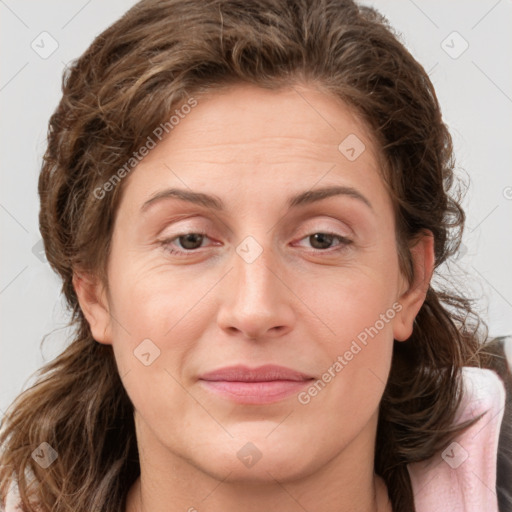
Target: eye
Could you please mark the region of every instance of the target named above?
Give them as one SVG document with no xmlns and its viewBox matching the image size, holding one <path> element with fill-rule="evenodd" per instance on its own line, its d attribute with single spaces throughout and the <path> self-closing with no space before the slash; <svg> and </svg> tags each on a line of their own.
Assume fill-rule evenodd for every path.
<svg viewBox="0 0 512 512">
<path fill-rule="evenodd" d="M 160 241 L 165 250 L 171 254 L 181 255 L 186 257 L 193 254 L 195 250 L 201 248 L 203 241 L 208 238 L 205 232 L 189 232 L 180 234 L 172 238 Z"/>
<path fill-rule="evenodd" d="M 167 252 L 171 254 L 186 257 L 191 256 L 201 248 L 204 241 L 209 238 L 206 233 L 200 232 L 189 232 L 180 234 L 168 239 L 163 240 L 160 242 Z M 315 232 L 300 240 L 308 240 L 315 252 L 334 252 L 343 250 L 353 242 L 344 236 L 335 233 L 321 232 Z"/>
<path fill-rule="evenodd" d="M 317 232 L 309 235 L 300 240 L 308 240 L 315 251 L 326 252 L 334 247 L 334 251 L 339 251 L 344 249 L 353 242 L 344 236 L 334 233 L 321 232 Z M 339 242 L 333 246 L 333 241 Z"/>
</svg>

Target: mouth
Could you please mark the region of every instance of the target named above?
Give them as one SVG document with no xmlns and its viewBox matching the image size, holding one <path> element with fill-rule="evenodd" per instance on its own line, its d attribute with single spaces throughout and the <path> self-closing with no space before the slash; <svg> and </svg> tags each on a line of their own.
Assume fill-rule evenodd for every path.
<svg viewBox="0 0 512 512">
<path fill-rule="evenodd" d="M 241 404 L 268 404 L 280 401 L 298 392 L 306 386 L 310 384 L 314 377 L 289 368 L 273 365 L 267 365 L 252 369 L 246 366 L 239 365 L 218 369 L 200 376 L 199 381 L 207 390 L 225 399 Z"/>
</svg>

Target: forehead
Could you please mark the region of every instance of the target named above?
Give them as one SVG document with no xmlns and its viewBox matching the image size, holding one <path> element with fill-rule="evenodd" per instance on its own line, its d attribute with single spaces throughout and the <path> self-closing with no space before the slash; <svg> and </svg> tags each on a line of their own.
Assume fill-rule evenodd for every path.
<svg viewBox="0 0 512 512">
<path fill-rule="evenodd" d="M 269 145 L 274 140 L 287 137 L 296 139 L 294 144 L 299 144 L 301 139 L 311 144 L 324 145 L 337 148 L 338 144 L 349 134 L 356 134 L 362 139 L 371 139 L 369 131 L 353 109 L 333 95 L 310 86 L 296 85 L 274 90 L 265 89 L 251 85 L 239 84 L 208 92 L 197 98 L 198 105 L 179 123 L 181 130 L 172 130 L 176 146 L 185 144 L 191 131 L 204 138 L 205 143 L 224 143 L 230 141 L 241 144 L 250 144 L 259 138 Z M 188 133 L 184 133 L 184 124 Z"/>
<path fill-rule="evenodd" d="M 218 196 L 232 195 L 261 203 L 264 197 L 270 199 L 269 191 L 289 197 L 295 188 L 298 192 L 308 188 L 338 185 L 369 189 L 383 189 L 377 151 L 370 132 L 352 109 L 336 97 L 311 87 L 296 86 L 275 90 L 268 90 L 249 85 L 236 85 L 196 97 L 197 105 L 180 118 L 166 137 L 155 146 L 130 175 L 125 185 L 129 203 L 138 203 L 165 186 L 191 187 L 196 191 L 213 192 Z"/>
</svg>

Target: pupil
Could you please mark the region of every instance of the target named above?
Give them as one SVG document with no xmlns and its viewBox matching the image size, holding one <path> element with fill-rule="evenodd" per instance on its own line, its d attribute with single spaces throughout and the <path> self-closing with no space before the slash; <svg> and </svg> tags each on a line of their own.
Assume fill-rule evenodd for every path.
<svg viewBox="0 0 512 512">
<path fill-rule="evenodd" d="M 181 246 L 186 249 L 192 249 L 197 248 L 200 246 L 203 239 L 203 235 L 199 234 L 188 234 L 180 237 Z M 318 248 L 325 248 L 329 247 L 332 243 L 333 235 L 322 233 L 316 233 L 310 236 L 311 242 L 313 247 Z"/>
<path fill-rule="evenodd" d="M 333 236 L 328 234 L 322 233 L 317 233 L 315 234 L 310 236 L 312 244 L 313 247 L 318 248 L 325 248 L 329 247 L 332 242 Z M 316 242 L 320 242 L 320 247 L 315 247 Z"/>
<path fill-rule="evenodd" d="M 180 242 L 184 249 L 192 249 L 197 248 L 200 246 L 203 239 L 203 235 L 197 234 L 191 233 L 193 234 L 188 234 L 180 237 Z M 196 246 L 199 241 L 199 244 L 196 248 Z"/>
</svg>

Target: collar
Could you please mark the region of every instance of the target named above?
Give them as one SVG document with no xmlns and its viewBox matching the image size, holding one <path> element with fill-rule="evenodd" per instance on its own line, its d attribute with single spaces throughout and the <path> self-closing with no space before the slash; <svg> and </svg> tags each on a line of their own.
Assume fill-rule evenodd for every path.
<svg viewBox="0 0 512 512">
<path fill-rule="evenodd" d="M 483 417 L 465 431 L 457 436 L 444 448 L 426 461 L 408 464 L 408 468 L 414 496 L 416 512 L 443 512 L 447 510 L 451 512 L 499 512 L 496 491 L 496 473 L 498 444 L 506 397 L 504 385 L 495 371 L 465 366 L 462 370 L 463 388 L 463 396 L 455 420 L 457 424 L 485 413 Z"/>
</svg>

